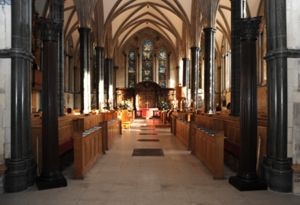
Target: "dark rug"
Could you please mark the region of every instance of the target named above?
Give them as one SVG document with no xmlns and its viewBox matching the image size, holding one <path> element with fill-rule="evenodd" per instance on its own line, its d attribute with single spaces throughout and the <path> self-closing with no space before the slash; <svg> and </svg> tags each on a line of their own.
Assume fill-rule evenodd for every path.
<svg viewBox="0 0 300 205">
<path fill-rule="evenodd" d="M 138 141 L 143 142 L 158 142 L 161 140 L 157 139 L 138 139 Z"/>
<path fill-rule="evenodd" d="M 163 150 L 162 149 L 152 148 L 144 148 L 140 149 L 134 149 L 132 155 L 133 156 L 164 156 Z"/>
<path fill-rule="evenodd" d="M 142 132 L 138 134 L 141 135 L 157 135 L 157 133 L 145 133 L 147 132 L 143 133 Z"/>
</svg>

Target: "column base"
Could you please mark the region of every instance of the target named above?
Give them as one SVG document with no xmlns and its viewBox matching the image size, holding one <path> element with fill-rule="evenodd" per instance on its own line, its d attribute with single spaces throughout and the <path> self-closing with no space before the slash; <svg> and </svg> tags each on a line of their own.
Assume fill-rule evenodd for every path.
<svg viewBox="0 0 300 205">
<path fill-rule="evenodd" d="M 242 178 L 238 176 L 234 176 L 229 178 L 229 183 L 239 190 L 240 191 L 248 191 L 263 190 L 267 190 L 267 185 L 263 180 L 256 178 L 258 179 L 249 180 Z"/>
<path fill-rule="evenodd" d="M 268 157 L 264 157 L 263 162 L 263 171 L 262 176 L 263 176 L 265 181 L 268 182 L 270 181 L 270 176 L 272 168 L 272 163 L 273 159 Z"/>
<path fill-rule="evenodd" d="M 27 159 L 27 166 L 28 170 L 27 179 L 28 186 L 30 186 L 34 185 L 34 184 L 36 180 L 37 174 L 36 175 L 37 165 L 35 161 L 32 156 Z"/>
<path fill-rule="evenodd" d="M 56 173 L 51 173 L 47 175 L 48 176 L 42 174 L 40 177 L 38 177 L 36 182 L 37 184 L 38 189 L 41 190 L 50 189 L 54 188 L 65 187 L 67 186 L 67 182 L 64 176 L 59 172 L 54 172 Z"/>
<path fill-rule="evenodd" d="M 10 193 L 22 191 L 28 188 L 28 182 L 27 178 L 28 176 L 28 172 L 27 161 L 25 160 L 11 161 L 13 160 L 10 159 L 6 160 L 7 171 L 5 172 L 4 181 L 4 191 L 8 193 Z"/>
<path fill-rule="evenodd" d="M 270 189 L 274 191 L 283 192 L 287 192 L 285 193 L 292 192 L 293 182 L 293 173 L 291 167 L 291 159 L 286 159 L 288 160 L 280 161 L 274 160 L 272 164 L 272 167 L 270 171 L 270 177 L 268 181 Z"/>
</svg>

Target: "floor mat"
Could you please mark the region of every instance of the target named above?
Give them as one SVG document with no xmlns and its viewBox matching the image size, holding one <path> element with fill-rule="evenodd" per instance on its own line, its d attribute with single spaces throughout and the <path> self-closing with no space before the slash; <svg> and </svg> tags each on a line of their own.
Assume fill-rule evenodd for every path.
<svg viewBox="0 0 300 205">
<path fill-rule="evenodd" d="M 161 140 L 157 139 L 139 139 L 136 141 L 145 142 L 158 142 Z"/>
<path fill-rule="evenodd" d="M 157 135 L 157 133 L 151 133 L 153 132 L 149 133 L 145 133 L 147 132 L 143 133 L 142 132 L 138 134 L 141 135 Z"/>
<path fill-rule="evenodd" d="M 134 149 L 132 155 L 133 156 L 164 156 L 163 150 L 162 149 L 150 148 L 143 148 L 139 149 Z"/>
</svg>

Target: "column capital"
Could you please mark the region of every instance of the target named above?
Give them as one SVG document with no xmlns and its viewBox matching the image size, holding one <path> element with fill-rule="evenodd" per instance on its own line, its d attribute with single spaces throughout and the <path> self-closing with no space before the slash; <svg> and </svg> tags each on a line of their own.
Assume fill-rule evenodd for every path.
<svg viewBox="0 0 300 205">
<path fill-rule="evenodd" d="M 84 32 L 88 33 L 91 32 L 91 29 L 87 27 L 79 27 L 78 29 L 79 33 L 83 33 Z"/>
<path fill-rule="evenodd" d="M 98 50 L 96 49 L 100 50 L 104 50 L 104 47 L 102 46 L 96 46 L 95 49 Z"/>
<path fill-rule="evenodd" d="M 241 19 L 240 26 L 240 37 L 242 41 L 245 40 L 256 40 L 257 38 L 259 27 L 261 20 L 261 16 L 257 17 Z"/>
<path fill-rule="evenodd" d="M 192 52 L 193 51 L 197 51 L 195 52 L 200 51 L 200 47 L 192 46 L 194 47 L 191 47 Z"/>
<path fill-rule="evenodd" d="M 60 27 L 60 23 L 54 22 L 53 20 L 44 18 L 41 18 L 39 21 L 39 27 L 41 32 L 42 40 L 45 41 L 51 41 L 58 42 Z"/>
<path fill-rule="evenodd" d="M 216 29 L 212 27 L 207 27 L 202 30 L 206 33 L 214 32 L 213 33 L 217 32 L 216 31 Z"/>
</svg>

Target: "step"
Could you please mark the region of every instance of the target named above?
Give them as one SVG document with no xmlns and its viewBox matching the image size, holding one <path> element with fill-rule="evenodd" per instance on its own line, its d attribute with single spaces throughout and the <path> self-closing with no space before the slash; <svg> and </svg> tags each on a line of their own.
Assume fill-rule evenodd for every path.
<svg viewBox="0 0 300 205">
<path fill-rule="evenodd" d="M 293 193 L 297 195 L 300 195 L 300 164 L 295 164 L 292 166 L 293 172 Z"/>
</svg>

